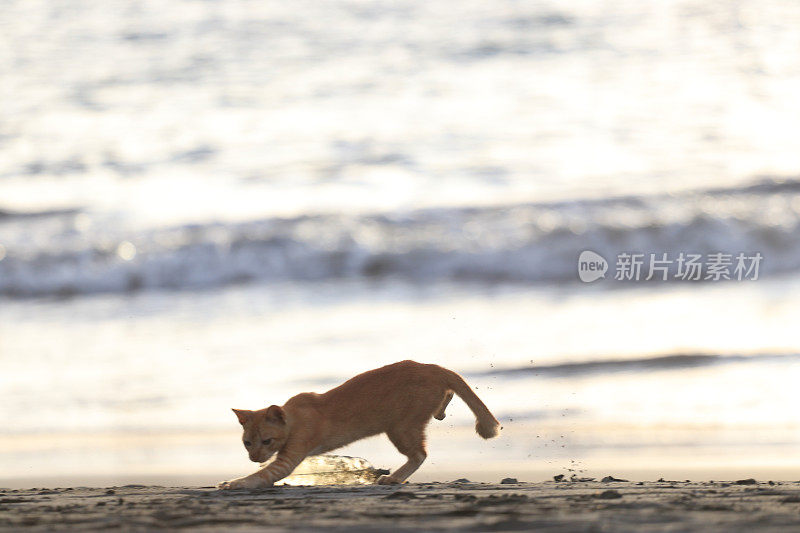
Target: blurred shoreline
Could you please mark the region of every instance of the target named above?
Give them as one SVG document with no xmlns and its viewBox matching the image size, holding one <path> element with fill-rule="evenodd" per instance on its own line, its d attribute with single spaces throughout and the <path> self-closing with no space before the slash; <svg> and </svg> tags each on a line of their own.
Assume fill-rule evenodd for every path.
<svg viewBox="0 0 800 533">
<path fill-rule="evenodd" d="M 800 478 L 800 463 L 793 438 L 799 428 L 785 428 L 780 435 L 770 425 L 730 428 L 720 427 L 648 428 L 631 425 L 596 426 L 567 422 L 557 425 L 504 420 L 504 429 L 498 441 L 481 441 L 471 427 L 463 425 L 433 424 L 429 429 L 429 458 L 410 481 L 415 482 L 445 481 L 465 477 L 477 482 L 493 482 L 511 475 L 525 481 L 537 482 L 550 480 L 555 475 L 602 478 L 610 472 L 615 476 L 635 480 L 677 479 L 732 479 L 743 477 L 789 481 Z M 259 466 L 248 461 L 239 442 L 240 432 L 235 429 L 229 431 L 156 433 L 148 432 L 85 433 L 78 435 L 51 434 L 36 436 L 19 435 L 0 437 L 0 450 L 7 460 L 0 487 L 27 488 L 34 486 L 103 486 L 129 484 L 184 485 L 215 485 L 218 481 L 254 472 Z M 384 436 L 376 436 L 340 449 L 335 453 L 366 458 L 377 468 L 394 469 L 404 461 Z M 755 434 L 761 434 L 758 440 L 749 438 Z"/>
<path fill-rule="evenodd" d="M 136 296 L 100 295 L 64 301 L 12 301 L 0 308 L 0 335 L 4 352 L 25 356 L 0 360 L 0 376 L 16 376 L 3 384 L 0 412 L 9 425 L 0 435 L 0 469 L 7 477 L 86 476 L 118 471 L 131 483 L 137 472 L 142 475 L 183 475 L 210 468 L 228 476 L 252 469 L 242 452 L 237 424 L 228 408 L 260 408 L 303 391 L 321 392 L 364 370 L 407 358 L 440 364 L 462 372 L 505 426 L 504 438 L 486 447 L 472 432 L 472 417 L 462 402 L 453 402 L 444 423 L 432 425 L 430 475 L 457 469 L 437 463 L 437 456 L 467 468 L 477 457 L 494 474 L 504 462 L 537 476 L 568 471 L 579 460 L 582 469 L 596 471 L 601 465 L 680 472 L 690 464 L 711 479 L 735 472 L 793 469 L 799 424 L 793 392 L 800 373 L 799 352 L 792 326 L 798 319 L 797 282 L 764 280 L 746 285 L 706 284 L 697 289 L 676 285 L 655 289 L 612 291 L 579 285 L 572 289 L 526 289 L 513 285 L 480 290 L 453 283 L 419 286 L 403 283 L 236 287 L 202 293 L 144 293 Z M 400 458 L 384 437 L 356 444 L 344 451 L 390 468 Z M 35 419 L 27 415 L 32 402 L 39 402 Z M 670 324 L 674 333 L 665 336 L 664 324 Z"/>
</svg>

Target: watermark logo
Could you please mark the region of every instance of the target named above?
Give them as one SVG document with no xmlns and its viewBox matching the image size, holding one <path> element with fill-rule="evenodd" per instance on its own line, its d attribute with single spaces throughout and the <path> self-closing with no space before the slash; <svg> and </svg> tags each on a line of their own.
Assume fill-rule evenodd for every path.
<svg viewBox="0 0 800 533">
<path fill-rule="evenodd" d="M 586 283 L 590 283 L 600 278 L 604 278 L 609 266 L 607 261 L 601 255 L 589 250 L 585 250 L 580 255 L 578 261 L 578 275 L 581 281 Z"/>
<path fill-rule="evenodd" d="M 741 281 L 746 280 L 755 281 L 759 279 L 759 271 L 763 258 L 761 252 L 732 254 L 720 252 L 701 254 L 682 252 L 672 256 L 668 253 L 652 253 L 620 252 L 616 257 L 613 279 L 617 281 L 648 281 L 652 280 L 667 281 L 671 279 L 685 281 L 713 281 L 732 280 Z M 586 250 L 580 253 L 578 261 L 578 273 L 580 280 L 588 283 L 604 277 L 609 267 L 608 262 L 596 252 Z"/>
</svg>

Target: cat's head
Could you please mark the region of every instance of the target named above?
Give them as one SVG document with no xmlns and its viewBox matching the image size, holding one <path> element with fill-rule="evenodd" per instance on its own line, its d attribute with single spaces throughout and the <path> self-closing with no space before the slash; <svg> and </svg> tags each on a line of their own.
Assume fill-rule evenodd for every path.
<svg viewBox="0 0 800 533">
<path fill-rule="evenodd" d="M 232 409 L 243 428 L 243 435 L 242 440 L 251 461 L 262 463 L 266 461 L 285 444 L 288 434 L 288 429 L 285 414 L 282 408 L 275 404 L 267 408 L 255 411 Z"/>
</svg>

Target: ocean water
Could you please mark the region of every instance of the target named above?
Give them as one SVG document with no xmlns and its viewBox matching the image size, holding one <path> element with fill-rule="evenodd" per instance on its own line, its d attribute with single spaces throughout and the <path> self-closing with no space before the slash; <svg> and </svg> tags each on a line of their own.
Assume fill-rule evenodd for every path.
<svg viewBox="0 0 800 533">
<path fill-rule="evenodd" d="M 209 482 L 249 471 L 231 408 L 260 408 L 306 390 L 324 391 L 357 373 L 401 358 L 438 363 L 463 373 L 504 425 L 502 438 L 484 443 L 472 433 L 471 415 L 460 401 L 453 402 L 448 419 L 430 425 L 430 458 L 416 478 L 485 477 L 521 472 L 533 478 L 569 472 L 729 476 L 754 472 L 799 476 L 800 421 L 794 391 L 800 375 L 800 232 L 800 99 L 800 6 L 778 1 L 444 2 L 435 1 L 299 3 L 216 1 L 65 3 L 30 0 L 5 2 L 0 22 L 0 368 L 0 484 L 107 477 L 133 482 L 146 476 L 196 475 Z M 614 256 L 630 253 L 762 254 L 758 279 L 694 282 L 613 280 Z M 371 439 L 344 449 L 386 469 L 402 463 L 385 439 Z M 578 255 L 595 250 L 612 264 L 606 278 L 587 285 L 577 280 Z"/>
</svg>

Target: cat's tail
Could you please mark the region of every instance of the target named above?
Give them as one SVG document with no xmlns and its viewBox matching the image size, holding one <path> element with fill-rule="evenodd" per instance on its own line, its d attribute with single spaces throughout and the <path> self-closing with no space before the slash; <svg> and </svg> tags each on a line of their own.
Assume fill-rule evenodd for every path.
<svg viewBox="0 0 800 533">
<path fill-rule="evenodd" d="M 481 400 L 464 380 L 461 376 L 454 372 L 447 369 L 441 368 L 444 372 L 446 386 L 457 394 L 467 405 L 474 414 L 476 418 L 476 432 L 485 439 L 493 438 L 499 434 L 500 424 Z"/>
</svg>

